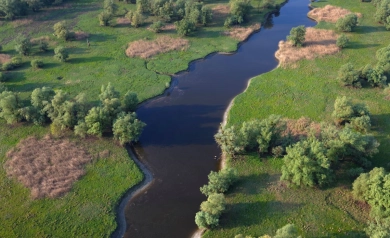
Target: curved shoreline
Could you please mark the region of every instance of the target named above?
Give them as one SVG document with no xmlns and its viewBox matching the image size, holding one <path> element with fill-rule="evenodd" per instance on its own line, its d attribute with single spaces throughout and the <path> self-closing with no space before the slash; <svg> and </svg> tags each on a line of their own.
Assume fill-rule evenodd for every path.
<svg viewBox="0 0 390 238">
<path fill-rule="evenodd" d="M 150 169 L 143 163 L 138 159 L 136 155 L 133 151 L 133 147 L 129 148 L 126 148 L 131 159 L 133 160 L 144 175 L 144 179 L 138 184 L 128 190 L 123 196 L 120 200 L 119 204 L 116 208 L 116 217 L 117 227 L 110 237 L 115 238 L 119 238 L 123 237 L 126 231 L 127 226 L 125 214 L 125 208 L 128 202 L 133 198 L 139 194 L 144 191 L 153 184 L 153 175 Z M 189 72 L 190 65 L 198 61 L 204 60 L 211 56 L 215 54 L 232 54 L 236 53 L 242 44 L 249 40 L 252 35 L 261 31 L 261 25 L 260 29 L 254 31 L 243 41 L 237 42 L 237 47 L 234 51 L 230 52 L 212 52 L 201 58 L 195 59 L 189 62 L 186 70 L 180 71 L 174 74 L 167 74 L 171 77 L 170 86 L 166 89 L 161 94 L 146 100 L 139 104 L 138 107 L 157 99 L 165 96 L 174 89 L 178 82 L 171 78 L 181 73 Z M 289 0 L 285 0 L 284 2 L 278 5 L 278 8 L 271 11 L 266 14 L 263 21 L 267 20 L 271 15 L 279 11 Z M 228 112 L 233 104 L 235 97 L 234 97 L 225 111 L 223 118 L 222 126 L 226 126 L 225 125 L 227 121 Z M 190 238 L 200 238 L 206 230 L 202 229 L 197 229 Z M 225 166 L 225 159 L 223 153 L 221 156 L 221 165 Z M 245 92 L 249 86 L 252 78 L 248 80 L 246 89 L 242 92 Z"/>
</svg>

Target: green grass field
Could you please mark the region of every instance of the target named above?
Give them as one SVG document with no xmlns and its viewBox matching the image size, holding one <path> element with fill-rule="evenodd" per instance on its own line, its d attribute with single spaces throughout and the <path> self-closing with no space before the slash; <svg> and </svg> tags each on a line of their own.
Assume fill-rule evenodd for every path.
<svg viewBox="0 0 390 238">
<path fill-rule="evenodd" d="M 102 0 L 70 0 L 61 6 L 42 10 L 11 22 L 0 20 L 0 43 L 4 49 L 0 52 L 14 57 L 18 54 L 14 49 L 14 39 L 20 34 L 31 38 L 46 37 L 50 38 L 49 51 L 41 53 L 35 48 L 30 56 L 23 56 L 23 66 L 7 73 L 8 80 L 4 84 L 11 90 L 20 92 L 21 97 L 26 103 L 31 92 L 36 88 L 46 86 L 65 91 L 74 96 L 81 92 L 86 94 L 91 105 L 98 103 L 98 96 L 101 86 L 110 82 L 122 94 L 129 90 L 136 92 L 141 102 L 162 93 L 171 80 L 169 75 L 186 69 L 191 61 L 205 56 L 215 51 L 228 52 L 236 50 L 238 41 L 222 35 L 224 19 L 219 19 L 206 28 L 202 28 L 189 37 L 190 45 L 187 50 L 170 52 L 155 56 L 149 59 L 131 58 L 126 57 L 125 50 L 129 42 L 141 39 L 154 39 L 158 35 L 146 29 L 153 20 L 152 16 L 148 18 L 145 25 L 139 28 L 118 25 L 110 27 L 100 27 L 97 16 L 102 10 Z M 115 208 L 121 196 L 130 188 L 141 181 L 143 176 L 124 148 L 119 146 L 110 138 L 90 138 L 84 140 L 70 136 L 75 143 L 85 147 L 96 158 L 86 168 L 86 175 L 76 183 L 68 194 L 60 198 L 32 200 L 29 191 L 14 179 L 7 178 L 5 170 L 0 169 L 0 200 L 2 204 L 0 211 L 0 237 L 70 237 L 107 237 L 113 232 L 117 225 L 115 221 Z M 18 144 L 20 140 L 30 136 L 41 137 L 49 133 L 49 127 L 40 127 L 24 123 L 10 126 L 1 121 L 0 126 L 0 164 L 2 169 L 6 159 L 6 152 Z M 66 19 L 71 31 L 82 31 L 89 34 L 90 47 L 87 46 L 86 40 L 64 42 L 53 37 L 53 24 Z M 70 59 L 62 64 L 53 58 L 53 49 L 61 44 L 70 50 Z M 265 20 L 266 12 L 253 9 L 251 16 L 251 22 L 247 25 Z M 41 59 L 44 63 L 43 69 L 34 70 L 29 66 L 32 59 Z M 117 2 L 119 6 L 119 15 L 125 12 L 125 8 L 133 11 L 136 5 Z M 107 149 L 111 150 L 109 158 L 97 158 L 97 154 Z M 211 6 L 222 4 L 227 4 L 227 0 L 205 2 Z M 175 30 L 162 33 L 177 38 Z M 252 1 L 256 7 L 259 1 Z M 281 4 L 284 0 L 277 0 Z"/>
<path fill-rule="evenodd" d="M 359 25 L 354 32 L 346 34 L 350 39 L 350 45 L 338 54 L 310 61 L 306 60 L 299 62 L 296 68 L 288 69 L 278 68 L 268 73 L 253 78 L 247 91 L 236 97 L 228 118 L 228 125 L 236 125 L 253 118 L 264 118 L 272 114 L 277 114 L 285 117 L 297 119 L 304 116 L 316 121 L 332 121 L 331 115 L 336 97 L 341 95 L 350 97 L 357 102 L 363 102 L 367 104 L 372 114 L 372 133 L 380 143 L 379 152 L 373 159 L 374 166 L 386 166 L 389 162 L 390 106 L 388 101 L 384 99 L 383 89 L 366 87 L 361 89 L 356 89 L 344 87 L 336 80 L 337 72 L 341 65 L 351 62 L 357 69 L 369 63 L 376 64 L 375 53 L 379 48 L 387 46 L 390 42 L 390 32 L 386 31 L 385 27 L 375 22 L 373 16 L 376 8 L 370 3 L 364 3 L 357 0 L 350 1 L 332 0 L 313 2 L 314 7 L 320 7 L 329 4 L 338 6 L 363 14 Z M 354 237 L 365 236 L 363 231 L 368 217 L 369 208 L 354 201 L 351 196 L 350 189 L 351 182 L 343 181 L 328 189 L 291 189 L 275 185 L 279 179 L 282 160 L 270 158 L 259 158 L 255 155 L 249 155 L 239 161 L 230 161 L 229 166 L 236 168 L 241 176 L 240 181 L 227 196 L 228 206 L 227 212 L 221 217 L 221 227 L 205 233 L 204 237 L 233 237 L 237 234 L 251 235 L 256 237 L 265 234 L 274 235 L 276 230 L 288 223 L 295 223 L 304 237 Z M 334 29 L 334 24 L 320 22 L 316 28 Z"/>
</svg>

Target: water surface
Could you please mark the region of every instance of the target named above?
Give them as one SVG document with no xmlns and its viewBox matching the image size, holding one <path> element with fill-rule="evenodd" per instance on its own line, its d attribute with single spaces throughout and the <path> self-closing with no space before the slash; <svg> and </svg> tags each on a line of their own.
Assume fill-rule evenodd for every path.
<svg viewBox="0 0 390 238">
<path fill-rule="evenodd" d="M 245 89 L 248 81 L 252 77 L 270 71 L 278 65 L 274 55 L 279 41 L 285 39 L 291 28 L 300 25 L 313 26 L 315 23 L 307 18 L 309 0 L 291 0 L 283 6 L 279 14 L 271 16 L 261 31 L 251 36 L 248 41 L 243 43 L 235 54 L 213 54 L 202 60 L 191 63 L 188 72 L 181 73 L 173 78 L 174 86 L 170 93 L 142 105 L 137 111 L 138 117 L 147 124 L 140 139 L 140 143 L 135 149 L 139 159 L 150 167 L 154 177 L 154 181 L 148 189 L 129 201 L 125 211 L 127 223 L 127 230 L 124 237 L 138 238 L 136 237 L 153 238 L 159 237 L 180 238 L 190 237 L 196 229 L 194 221 L 195 214 L 199 209 L 200 203 L 207 198 L 200 193 L 199 188 L 207 182 L 207 176 L 211 170 L 217 170 L 220 152 L 213 138 L 223 118 L 223 114 L 231 100 Z"/>
</svg>

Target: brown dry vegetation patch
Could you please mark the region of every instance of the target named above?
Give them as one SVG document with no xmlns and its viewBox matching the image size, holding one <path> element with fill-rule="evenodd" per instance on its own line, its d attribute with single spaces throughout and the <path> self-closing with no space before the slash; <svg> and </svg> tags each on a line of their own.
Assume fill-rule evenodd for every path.
<svg viewBox="0 0 390 238">
<path fill-rule="evenodd" d="M 81 40 L 85 39 L 89 37 L 89 34 L 85 32 L 81 31 L 76 31 L 75 34 L 75 39 L 77 40 Z"/>
<path fill-rule="evenodd" d="M 296 120 L 294 119 L 284 119 L 286 122 L 286 129 L 283 134 L 286 135 L 291 135 L 294 140 L 297 141 L 301 139 L 301 138 L 305 138 L 309 136 L 310 133 L 314 133 L 314 135 L 319 136 L 321 128 L 321 127 L 320 123 L 313 122 L 310 118 L 304 117 L 302 117 Z"/>
<path fill-rule="evenodd" d="M 304 59 L 313 59 L 325 55 L 330 55 L 339 52 L 339 48 L 337 47 L 336 42 L 338 35 L 330 30 L 324 30 L 311 28 L 307 28 L 306 31 L 304 46 L 302 47 L 294 47 L 290 42 L 286 41 L 279 41 L 279 48 L 275 55 L 278 60 L 282 66 L 286 66 L 299 60 Z"/>
<path fill-rule="evenodd" d="M 31 190 L 31 195 L 34 199 L 46 197 L 54 198 L 63 195 L 69 191 L 75 181 L 85 174 L 84 165 L 92 159 L 90 155 L 83 149 L 68 140 L 55 140 L 48 136 L 39 140 L 34 137 L 30 137 L 21 141 L 16 147 L 7 153 L 7 157 L 10 158 L 5 164 L 5 168 L 8 176 L 15 178 L 25 186 Z"/>
<path fill-rule="evenodd" d="M 313 19 L 317 21 L 317 22 L 322 21 L 334 23 L 336 23 L 338 19 L 343 17 L 353 12 L 350 11 L 339 7 L 328 5 L 324 6 L 326 7 L 320 8 L 315 8 L 308 13 L 308 16 Z M 358 17 L 359 17 L 363 16 L 359 13 L 355 13 Z"/>
<path fill-rule="evenodd" d="M 119 17 L 121 18 L 117 18 L 116 21 L 117 25 L 129 25 L 131 23 L 129 19 L 125 17 Z"/>
<path fill-rule="evenodd" d="M 21 19 L 13 20 L 11 23 L 13 27 L 18 28 L 16 27 L 27 25 L 32 23 L 33 21 L 33 19 L 25 18 L 26 19 Z"/>
<path fill-rule="evenodd" d="M 223 20 L 228 16 L 230 12 L 230 8 L 229 5 L 218 5 L 212 8 L 213 18 L 214 20 L 218 20 L 223 19 Z"/>
<path fill-rule="evenodd" d="M 223 34 L 228 36 L 232 38 L 237 40 L 242 41 L 246 40 L 252 33 L 260 29 L 261 25 L 258 23 L 248 27 L 240 27 L 236 26 L 231 28 L 229 31 L 225 31 Z"/>
<path fill-rule="evenodd" d="M 48 42 L 50 41 L 50 37 L 48 36 L 42 36 L 37 38 L 33 38 L 29 41 L 33 44 L 36 44 L 40 42 L 41 41 Z"/>
<path fill-rule="evenodd" d="M 0 63 L 3 64 L 11 61 L 11 56 L 7 54 L 0 54 Z"/>
<path fill-rule="evenodd" d="M 163 31 L 175 30 L 176 28 L 177 27 L 173 24 L 168 24 L 163 27 L 162 28 Z"/>
<path fill-rule="evenodd" d="M 174 38 L 167 36 L 162 36 L 152 41 L 140 40 L 129 43 L 128 47 L 126 50 L 126 55 L 130 57 L 140 57 L 145 59 L 158 54 L 174 50 L 183 50 L 187 48 L 189 44 L 189 40 L 178 38 Z"/>
</svg>

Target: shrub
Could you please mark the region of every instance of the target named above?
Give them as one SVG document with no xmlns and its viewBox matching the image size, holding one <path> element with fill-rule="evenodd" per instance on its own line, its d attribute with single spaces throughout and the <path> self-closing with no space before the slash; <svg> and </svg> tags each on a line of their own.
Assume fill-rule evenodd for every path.
<svg viewBox="0 0 390 238">
<path fill-rule="evenodd" d="M 38 59 L 35 59 L 31 61 L 31 66 L 35 69 L 44 67 L 43 66 L 43 61 Z"/>
<path fill-rule="evenodd" d="M 75 135 L 79 136 L 83 138 L 85 138 L 87 134 L 88 128 L 85 122 L 83 121 L 79 121 L 77 125 L 74 127 L 74 131 Z"/>
<path fill-rule="evenodd" d="M 281 146 L 277 146 L 273 148 L 272 149 L 272 154 L 276 157 L 282 157 L 284 155 L 285 151 L 285 149 Z"/>
<path fill-rule="evenodd" d="M 242 143 L 242 139 L 241 139 L 239 134 L 233 125 L 232 127 L 226 128 L 221 128 L 218 133 L 214 136 L 215 140 L 219 146 L 223 153 L 224 153 L 228 156 L 234 157 L 238 154 L 244 151 L 244 147 Z"/>
<path fill-rule="evenodd" d="M 20 57 L 14 57 L 11 59 L 11 63 L 13 66 L 13 68 L 16 68 L 21 66 L 22 64 L 22 58 Z"/>
<path fill-rule="evenodd" d="M 196 29 L 196 27 L 194 23 L 186 19 L 183 19 L 180 21 L 175 22 L 176 30 L 177 28 L 177 33 L 181 36 L 186 36 L 188 35 Z"/>
<path fill-rule="evenodd" d="M 0 82 L 2 82 L 6 81 L 6 75 L 4 73 L 0 72 Z M 0 91 L 0 93 L 1 93 L 1 92 Z"/>
<path fill-rule="evenodd" d="M 112 15 L 111 13 L 104 11 L 102 12 L 98 15 L 98 17 L 100 26 L 109 26 L 113 16 Z"/>
<path fill-rule="evenodd" d="M 137 94 L 133 92 L 128 91 L 124 96 L 122 102 L 122 109 L 126 112 L 135 111 L 137 107 L 139 101 L 138 98 Z"/>
<path fill-rule="evenodd" d="M 356 27 L 357 23 L 357 17 L 356 15 L 351 13 L 342 18 L 338 19 L 336 23 L 336 29 L 343 32 L 349 32 L 353 31 L 353 28 Z"/>
<path fill-rule="evenodd" d="M 354 67 L 351 63 L 347 63 L 347 64 L 341 66 L 338 72 L 338 76 L 337 80 L 339 80 L 343 85 L 344 86 L 352 86 L 357 88 L 361 88 L 360 77 L 360 72 L 354 69 Z"/>
<path fill-rule="evenodd" d="M 143 129 L 146 124 L 142 122 L 136 118 L 136 114 L 134 112 L 132 113 L 127 113 L 129 114 L 121 113 L 119 114 L 113 125 L 113 130 L 114 138 L 118 140 L 119 140 L 120 144 L 123 145 L 127 143 L 136 142 L 138 141 L 139 137 L 141 134 Z"/>
<path fill-rule="evenodd" d="M 67 49 L 62 46 L 59 46 L 54 49 L 54 54 L 55 52 L 54 58 L 62 62 L 65 62 L 69 57 L 69 55 Z"/>
<path fill-rule="evenodd" d="M 166 25 L 161 21 L 156 21 L 158 22 L 154 22 L 150 27 L 151 30 L 156 33 L 160 33 L 162 30 L 162 28 Z"/>
<path fill-rule="evenodd" d="M 48 49 L 48 43 L 45 41 L 43 41 L 41 40 L 38 45 L 39 50 L 42 51 L 47 51 Z"/>
<path fill-rule="evenodd" d="M 0 95 L 0 118 L 3 118 L 6 122 L 8 124 L 12 124 L 18 122 L 22 119 L 19 110 L 21 108 L 20 99 L 17 93 L 16 93 L 9 91 L 3 91 Z"/>
<path fill-rule="evenodd" d="M 248 16 L 252 7 L 249 0 L 230 0 L 229 4 L 230 6 L 230 13 L 234 18 L 232 19 L 236 19 L 238 24 L 240 24 L 246 21 L 247 21 Z"/>
<path fill-rule="evenodd" d="M 131 24 L 132 26 L 137 28 L 143 24 L 144 22 L 144 18 L 142 14 L 138 12 L 135 12 L 132 16 L 131 20 Z"/>
<path fill-rule="evenodd" d="M 57 38 L 64 40 L 68 40 L 69 34 L 69 32 L 66 25 L 66 21 L 62 21 L 57 23 L 53 26 L 54 31 L 54 35 L 58 37 Z"/>
<path fill-rule="evenodd" d="M 389 17 L 390 13 L 390 0 L 382 0 L 377 6 L 377 8 L 375 14 L 374 13 L 375 20 L 381 23 L 386 23 L 387 17 Z"/>
<path fill-rule="evenodd" d="M 29 55 L 32 47 L 31 43 L 29 38 L 22 36 L 18 36 L 20 37 L 16 38 L 15 50 L 20 54 L 23 55 Z"/>
<path fill-rule="evenodd" d="M 212 20 L 212 14 L 213 16 L 211 8 L 207 6 L 203 6 L 201 10 L 201 23 L 205 26 L 211 22 Z"/>
<path fill-rule="evenodd" d="M 349 41 L 348 37 L 344 34 L 341 34 L 337 39 L 336 44 L 340 49 L 348 47 L 347 46 Z"/>
<path fill-rule="evenodd" d="M 298 229 L 297 228 L 294 224 L 288 224 L 277 230 L 275 236 L 272 238 L 295 238 L 299 237 L 298 233 Z"/>
<path fill-rule="evenodd" d="M 360 167 L 356 167 L 358 168 L 352 168 L 347 170 L 346 173 L 349 177 L 353 178 L 357 178 L 358 176 L 364 172 L 364 169 Z"/>
<path fill-rule="evenodd" d="M 2 70 L 4 71 L 8 71 L 13 69 L 14 67 L 12 63 L 11 62 L 7 62 L 2 65 Z"/>
<path fill-rule="evenodd" d="M 302 46 L 305 40 L 305 37 L 306 29 L 302 24 L 301 26 L 295 27 L 291 29 L 290 34 L 291 35 L 287 36 L 287 40 L 288 40 L 291 42 L 293 46 L 297 46 L 298 47 Z"/>
<path fill-rule="evenodd" d="M 217 193 L 223 193 L 227 191 L 228 191 L 229 187 L 237 180 L 237 174 L 236 170 L 229 168 L 225 169 L 223 169 L 218 172 L 211 171 L 209 175 L 208 176 L 209 181 L 208 184 L 200 188 L 200 190 L 204 195 L 209 196 L 212 194 Z"/>
<path fill-rule="evenodd" d="M 354 104 L 351 100 L 351 99 L 344 96 L 342 97 L 337 97 L 334 104 L 334 110 L 332 114 L 332 117 L 336 120 L 336 124 L 341 125 L 347 123 L 349 123 L 356 118 L 364 116 L 370 116 L 369 110 L 365 104 Z"/>
<path fill-rule="evenodd" d="M 385 72 L 382 66 L 378 64 L 377 66 L 373 67 L 372 66 L 368 64 L 363 69 L 361 75 L 371 86 L 376 87 L 385 87 L 387 79 L 386 75 L 385 77 Z"/>
<path fill-rule="evenodd" d="M 219 225 L 219 217 L 225 209 L 226 203 L 225 199 L 223 194 L 212 194 L 208 197 L 207 201 L 202 202 L 200 209 L 201 211 L 196 214 L 195 218 L 195 222 L 198 226 L 200 228 L 213 228 Z"/>
<path fill-rule="evenodd" d="M 369 226 L 365 229 L 366 233 L 369 237 L 376 238 L 386 238 L 390 237 L 390 218 L 386 218 L 388 219 L 375 219 L 374 221 L 370 221 L 369 224 Z"/>
<path fill-rule="evenodd" d="M 378 59 L 377 65 L 383 67 L 383 68 L 385 71 L 389 71 L 390 69 L 390 44 L 389 46 L 382 48 L 378 50 L 377 49 L 376 55 L 377 61 Z"/>
</svg>

